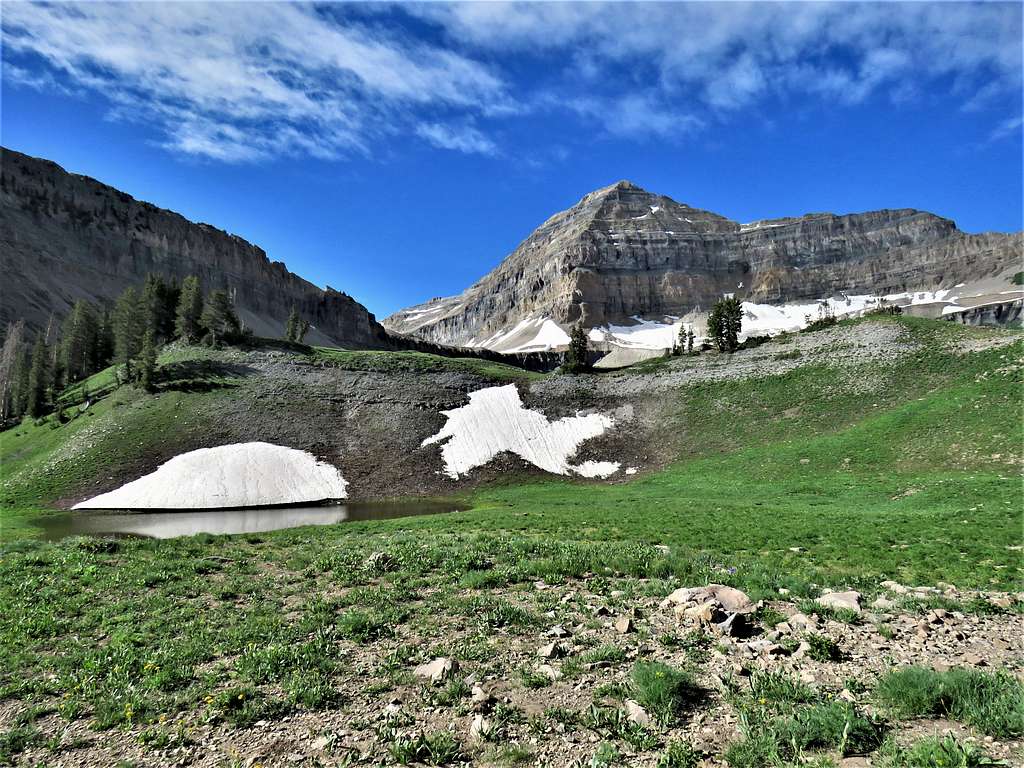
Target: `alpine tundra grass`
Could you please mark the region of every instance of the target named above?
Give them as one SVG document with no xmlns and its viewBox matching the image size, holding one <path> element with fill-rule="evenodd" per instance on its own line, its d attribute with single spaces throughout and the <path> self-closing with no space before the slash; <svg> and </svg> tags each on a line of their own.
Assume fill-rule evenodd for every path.
<svg viewBox="0 0 1024 768">
<path fill-rule="evenodd" d="M 697 752 L 739 766 L 771 766 L 873 753 L 895 765 L 919 765 L 925 754 L 965 755 L 965 765 L 983 764 L 961 740 L 887 746 L 901 721 L 938 716 L 1005 740 L 1004 753 L 1019 754 L 1021 691 L 1016 674 L 867 669 L 848 657 L 857 634 L 874 632 L 872 620 L 821 611 L 816 630 L 794 633 L 795 642 L 819 634 L 843 653 L 808 653 L 818 681 L 806 682 L 788 671 L 730 669 L 748 664 L 705 628 L 684 627 L 658 603 L 676 587 L 725 582 L 766 603 L 751 618 L 756 633 L 769 632 L 827 589 L 857 589 L 865 602 L 886 594 L 882 581 L 1010 594 L 1020 590 L 1020 342 L 956 354 L 943 344 L 950 336 L 974 338 L 975 331 L 919 321 L 890 320 L 931 350 L 906 359 L 843 370 L 813 364 L 776 375 L 683 387 L 674 397 L 683 456 L 670 465 L 615 484 L 548 479 L 486 486 L 465 493 L 466 512 L 231 536 L 198 536 L 166 540 L 76 538 L 40 541 L 34 523 L 57 502 L 150 440 L 176 440 L 201 426 L 201 414 L 244 389 L 241 374 L 230 372 L 231 352 L 201 352 L 217 362 L 215 385 L 146 394 L 124 387 L 98 397 L 85 416 L 23 424 L 0 435 L 4 539 L 0 576 L 0 761 L 74 759 L 111 743 L 126 761 L 189 755 L 203 765 L 226 765 L 249 754 L 244 735 L 283 717 L 333 763 L 357 764 L 372 752 L 385 762 L 450 762 L 481 755 L 511 764 L 557 753 L 566 733 L 596 734 L 585 760 L 690 766 Z M 929 611 L 955 611 L 986 627 L 1015 620 L 1021 602 L 915 594 L 894 597 L 896 613 L 916 622 Z M 697 742 L 704 709 L 739 718 L 740 729 Z M 436 687 L 413 674 L 417 665 L 446 656 L 462 668 Z M 86 439 L 76 466 L 54 460 L 70 441 Z M 621 705 L 629 697 L 650 713 L 646 724 L 628 720 Z M 502 697 L 486 705 L 472 688 L 497 681 Z M 123 430 L 118 441 L 95 427 L 115 412 Z M 879 624 L 876 638 L 907 636 L 894 618 Z M 488 737 L 469 736 L 469 721 L 481 712 Z M 636 626 L 620 633 L 606 616 L 628 616 Z"/>
</svg>

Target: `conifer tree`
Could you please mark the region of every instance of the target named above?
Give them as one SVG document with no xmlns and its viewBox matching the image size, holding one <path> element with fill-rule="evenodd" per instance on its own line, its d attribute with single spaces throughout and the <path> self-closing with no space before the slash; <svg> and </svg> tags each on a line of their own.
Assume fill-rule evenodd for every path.
<svg viewBox="0 0 1024 768">
<path fill-rule="evenodd" d="M 45 414 L 48 402 L 47 396 L 50 385 L 49 349 L 44 335 L 40 334 L 37 338 L 32 353 L 28 381 L 26 404 L 26 410 L 31 417 L 37 418 Z"/>
<path fill-rule="evenodd" d="M 21 413 L 15 413 L 15 407 L 18 399 L 17 382 L 19 360 L 23 359 L 25 328 L 24 321 L 20 319 L 9 324 L 4 339 L 3 347 L 0 351 L 0 424 L 5 424 L 8 420 Z"/>
<path fill-rule="evenodd" d="M 721 352 L 734 352 L 738 346 L 738 336 L 741 330 L 742 322 L 742 307 L 739 301 L 734 297 L 727 297 L 716 302 L 711 311 L 708 318 L 708 334 Z"/>
<path fill-rule="evenodd" d="M 202 330 L 201 319 L 203 308 L 203 298 L 199 278 L 195 276 L 188 276 L 182 283 L 176 309 L 175 330 L 177 337 L 189 343 L 195 343 L 200 338 Z"/>
<path fill-rule="evenodd" d="M 688 327 L 686 334 L 686 351 L 687 355 L 694 355 L 694 350 L 695 334 L 691 327 Z"/>
<path fill-rule="evenodd" d="M 145 311 L 147 328 L 154 332 L 155 343 L 167 342 L 173 338 L 176 324 L 176 310 L 181 290 L 175 285 L 170 284 L 163 277 L 150 273 L 147 277 L 142 290 L 141 299 Z"/>
<path fill-rule="evenodd" d="M 291 342 L 302 343 L 310 327 L 310 323 L 300 317 L 295 307 L 293 305 L 286 324 L 286 339 Z"/>
<path fill-rule="evenodd" d="M 582 324 L 577 324 L 572 329 L 570 333 L 570 342 L 564 366 L 565 370 L 571 373 L 577 373 L 588 369 L 588 338 Z"/>
<path fill-rule="evenodd" d="M 91 367 L 91 373 L 101 370 L 110 364 L 114 356 L 113 314 L 108 307 L 104 307 L 97 319 L 97 335 L 94 350 L 94 357 Z"/>
<path fill-rule="evenodd" d="M 139 359 L 139 379 L 142 386 L 148 392 L 154 391 L 157 369 L 157 355 L 155 335 L 151 329 L 147 329 L 144 334 Z"/>
<path fill-rule="evenodd" d="M 200 323 L 213 335 L 214 340 L 234 341 L 241 335 L 241 325 L 229 294 L 223 290 L 214 290 L 209 293 L 205 301 Z"/>
<path fill-rule="evenodd" d="M 59 357 L 67 383 L 74 383 L 88 376 L 96 370 L 97 346 L 99 331 L 95 310 L 87 301 L 79 300 L 74 306 L 64 323 L 61 340 Z"/>
<path fill-rule="evenodd" d="M 113 321 L 115 348 L 115 358 L 117 363 L 124 366 L 126 380 L 134 380 L 133 364 L 141 349 L 143 338 L 147 329 L 145 311 L 137 291 L 130 287 L 123 292 L 116 303 Z"/>
<path fill-rule="evenodd" d="M 27 343 L 23 343 L 18 351 L 12 378 L 14 383 L 12 395 L 12 401 L 13 405 L 12 416 L 17 417 L 23 416 L 27 412 L 31 362 L 29 349 Z"/>
</svg>

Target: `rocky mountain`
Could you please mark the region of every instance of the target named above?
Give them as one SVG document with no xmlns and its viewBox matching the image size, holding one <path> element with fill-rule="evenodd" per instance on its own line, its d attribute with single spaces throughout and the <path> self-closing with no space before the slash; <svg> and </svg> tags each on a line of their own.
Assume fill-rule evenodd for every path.
<svg viewBox="0 0 1024 768">
<path fill-rule="evenodd" d="M 54 163 L 6 149 L 0 150 L 0 266 L 3 276 L 0 328 L 22 316 L 31 328 L 45 327 L 52 312 L 59 318 L 80 298 L 97 302 L 113 299 L 128 286 L 141 284 L 149 272 L 180 280 L 191 274 L 199 275 L 206 289 L 223 288 L 233 290 L 240 317 L 257 335 L 279 337 L 292 306 L 313 325 L 307 341 L 352 347 L 388 347 L 391 343 L 385 330 L 363 306 L 344 293 L 329 288 L 323 290 L 290 272 L 283 263 L 270 261 L 263 250 L 241 238 L 205 224 L 191 222 L 176 213 L 148 204 L 88 177 L 69 173 Z"/>
<path fill-rule="evenodd" d="M 706 309 L 725 293 L 761 304 L 816 300 L 839 293 L 885 295 L 917 290 L 932 291 L 998 275 L 1021 263 L 1020 234 L 966 234 L 947 219 L 911 208 L 842 215 L 822 213 L 743 224 L 647 191 L 623 180 L 586 196 L 575 206 L 548 219 L 489 274 L 458 296 L 434 300 L 391 315 L 383 324 L 391 330 L 446 344 L 469 344 L 497 348 L 516 343 L 518 329 L 527 329 L 532 338 L 564 339 L 564 326 L 578 321 L 591 328 L 643 318 L 679 317 Z"/>
</svg>

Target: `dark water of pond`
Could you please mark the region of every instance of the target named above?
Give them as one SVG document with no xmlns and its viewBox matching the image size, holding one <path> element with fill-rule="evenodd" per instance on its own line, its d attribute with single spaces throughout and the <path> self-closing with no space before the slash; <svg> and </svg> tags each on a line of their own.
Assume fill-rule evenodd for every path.
<svg viewBox="0 0 1024 768">
<path fill-rule="evenodd" d="M 156 538 L 161 539 L 195 535 L 200 533 L 217 534 L 235 534 L 256 533 L 312 525 L 326 525 L 354 521 L 385 519 L 460 511 L 467 506 L 453 501 L 411 500 L 396 502 L 356 502 L 339 505 L 249 508 L 225 510 L 165 511 L 133 512 L 129 511 L 73 511 L 41 518 L 35 524 L 42 528 L 44 539 L 57 540 L 75 535 Z"/>
</svg>

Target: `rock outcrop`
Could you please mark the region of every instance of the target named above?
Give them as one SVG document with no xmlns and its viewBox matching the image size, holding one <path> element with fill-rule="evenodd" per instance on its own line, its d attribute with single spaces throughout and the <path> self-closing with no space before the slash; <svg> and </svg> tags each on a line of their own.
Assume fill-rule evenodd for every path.
<svg viewBox="0 0 1024 768">
<path fill-rule="evenodd" d="M 323 290 L 288 271 L 283 263 L 270 261 L 259 247 L 210 225 L 194 223 L 173 212 L 148 204 L 88 177 L 68 173 L 54 163 L 6 149 L 0 150 L 0 265 L 3 275 L 3 300 L 0 306 L 0 327 L 21 316 L 31 328 L 43 328 L 53 312 L 59 319 L 78 298 L 97 302 L 110 301 L 128 286 L 141 284 L 149 272 L 179 280 L 191 274 L 199 275 L 206 289 L 225 288 L 233 291 L 241 319 L 258 335 L 279 337 L 292 306 L 313 326 L 307 341 L 353 347 L 388 347 L 391 343 L 385 330 L 363 306 L 344 293 L 329 288 Z"/>
<path fill-rule="evenodd" d="M 903 209 L 844 215 L 823 213 L 744 224 L 648 192 L 624 180 L 585 196 L 577 205 L 548 219 L 494 270 L 459 296 L 435 300 L 398 312 L 383 321 L 388 329 L 445 344 L 481 344 L 531 318 L 548 318 L 563 325 L 580 321 L 589 328 L 624 321 L 632 317 L 682 316 L 708 307 L 729 292 L 746 301 L 768 303 L 818 299 L 840 292 L 883 295 L 911 290 L 932 290 L 994 275 L 1021 261 L 1020 235 L 963 233 L 951 221 L 926 212 Z"/>
</svg>

